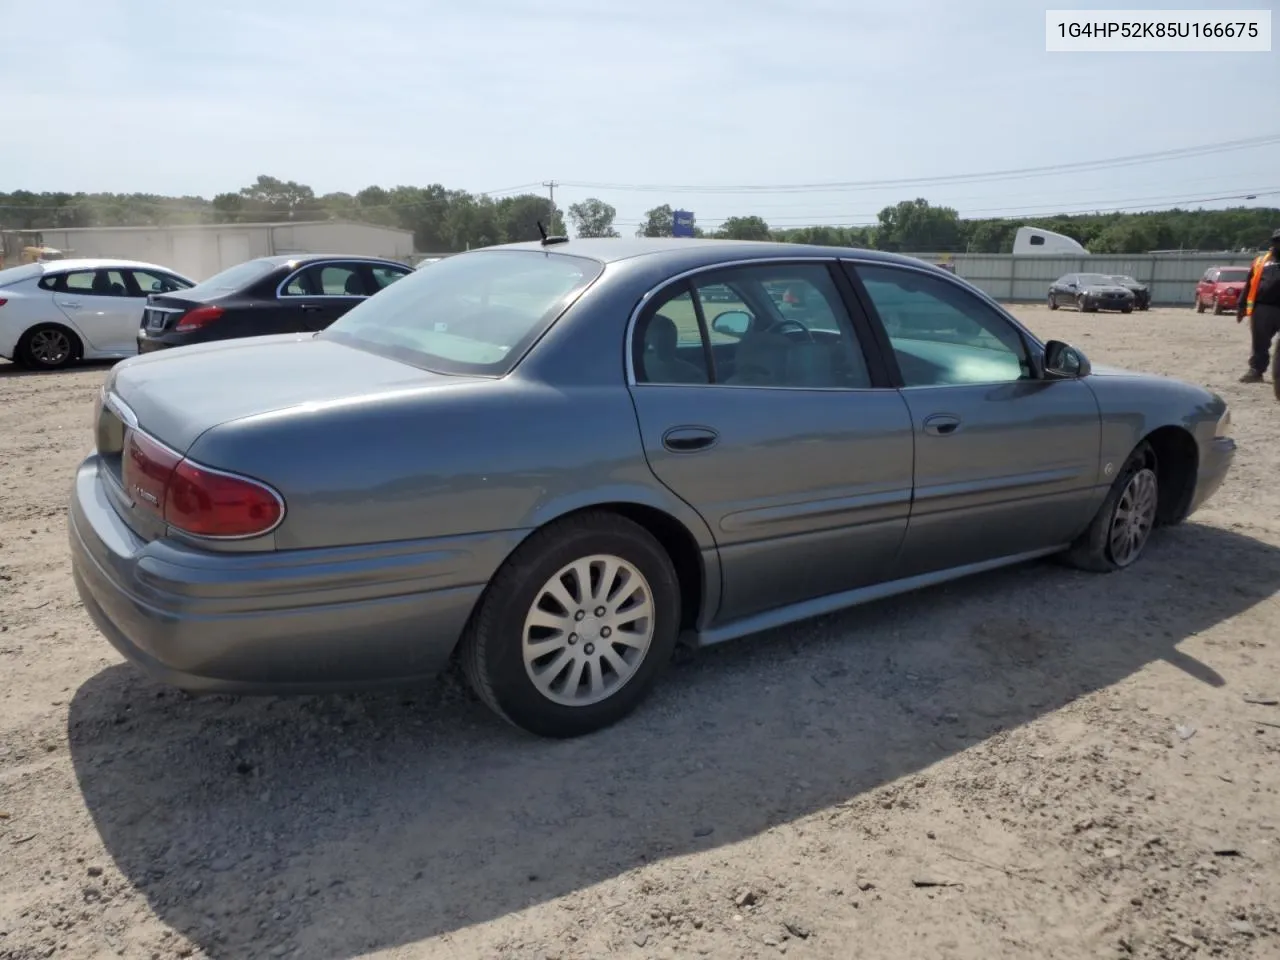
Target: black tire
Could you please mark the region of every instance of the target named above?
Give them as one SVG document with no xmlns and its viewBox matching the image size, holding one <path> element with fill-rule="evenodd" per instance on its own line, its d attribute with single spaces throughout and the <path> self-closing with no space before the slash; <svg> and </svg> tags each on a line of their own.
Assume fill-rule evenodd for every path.
<svg viewBox="0 0 1280 960">
<path fill-rule="evenodd" d="M 37 325 L 27 330 L 20 339 L 14 356 L 22 366 L 34 371 L 63 369 L 73 362 L 82 354 L 82 346 L 77 336 L 67 328 L 59 325 L 46 323 Z"/>
<path fill-rule="evenodd" d="M 1048 298 L 1048 308 L 1051 310 L 1057 310 L 1059 307 L 1056 297 L 1051 293 Z"/>
<path fill-rule="evenodd" d="M 1216 296 L 1213 301 L 1212 312 L 1214 316 L 1221 316 L 1224 312 L 1223 308 L 1219 299 Z"/>
<path fill-rule="evenodd" d="M 1123 314 L 1129 314 L 1133 312 L 1133 306 L 1127 306 L 1120 309 Z"/>
<path fill-rule="evenodd" d="M 1087 529 L 1061 557 L 1064 562 L 1078 569 L 1099 573 L 1108 573 L 1127 568 L 1140 559 L 1156 523 L 1155 519 L 1159 493 L 1157 465 L 1153 449 L 1144 441 L 1130 456 L 1120 471 L 1107 496 Z M 1111 535 L 1122 500 L 1134 478 L 1149 472 L 1153 499 L 1150 520 L 1140 545 L 1132 556 L 1117 556 L 1113 548 Z"/>
<path fill-rule="evenodd" d="M 590 511 L 561 520 L 534 533 L 514 551 L 491 581 L 463 637 L 459 656 L 463 670 L 480 699 L 502 718 L 534 735 L 556 738 L 576 737 L 602 730 L 627 716 L 643 701 L 673 657 L 681 619 L 681 591 L 672 563 L 662 545 L 640 525 L 607 511 Z M 615 556 L 634 566 L 647 584 L 653 609 L 653 635 L 635 671 L 607 698 L 584 706 L 569 706 L 550 699 L 535 686 L 523 659 L 525 619 L 556 572 L 580 559 L 597 555 Z"/>
<path fill-rule="evenodd" d="M 1084 296 L 1080 296 L 1077 300 L 1077 310 L 1082 313 L 1090 312 L 1087 300 Z"/>
<path fill-rule="evenodd" d="M 1198 314 L 1203 314 L 1205 307 L 1198 293 L 1195 296 L 1195 309 Z"/>
</svg>

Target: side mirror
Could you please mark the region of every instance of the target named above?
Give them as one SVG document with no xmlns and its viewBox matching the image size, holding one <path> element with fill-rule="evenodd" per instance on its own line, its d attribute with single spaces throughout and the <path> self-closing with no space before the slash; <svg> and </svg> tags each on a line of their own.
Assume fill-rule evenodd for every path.
<svg viewBox="0 0 1280 960">
<path fill-rule="evenodd" d="M 745 335 L 751 324 L 751 316 L 743 311 L 726 311 L 717 315 L 713 320 L 711 326 L 712 330 L 723 335 L 740 338 Z"/>
<path fill-rule="evenodd" d="M 1048 379 L 1078 379 L 1089 375 L 1091 368 L 1088 360 L 1080 350 L 1064 342 L 1053 340 L 1045 344 L 1044 363 L 1044 371 Z"/>
</svg>

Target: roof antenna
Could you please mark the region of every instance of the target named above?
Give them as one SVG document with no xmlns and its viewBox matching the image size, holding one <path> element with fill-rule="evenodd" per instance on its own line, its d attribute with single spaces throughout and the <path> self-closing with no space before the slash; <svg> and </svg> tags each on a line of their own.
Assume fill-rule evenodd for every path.
<svg viewBox="0 0 1280 960">
<path fill-rule="evenodd" d="M 549 235 L 541 222 L 542 221 L 536 221 L 541 238 L 541 242 L 544 246 L 568 242 L 568 236 Z"/>
</svg>

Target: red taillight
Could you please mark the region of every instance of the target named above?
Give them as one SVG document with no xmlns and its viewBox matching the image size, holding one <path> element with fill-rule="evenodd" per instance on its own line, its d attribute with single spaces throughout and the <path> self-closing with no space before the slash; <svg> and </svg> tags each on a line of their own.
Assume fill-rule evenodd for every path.
<svg viewBox="0 0 1280 960">
<path fill-rule="evenodd" d="M 220 318 L 224 312 L 221 307 L 210 305 L 204 305 L 196 308 L 182 315 L 174 330 L 178 332 L 186 332 L 204 327 Z"/>
<path fill-rule="evenodd" d="M 279 498 L 265 486 L 246 479 L 208 470 L 184 460 L 177 465 L 169 482 L 165 506 L 165 522 L 193 535 L 211 537 L 245 537 L 266 533 L 277 525 L 283 514 L 283 505 Z"/>
<path fill-rule="evenodd" d="M 0 307 L 2 307 L 7 303 L 7 299 L 3 298 L 0 298 Z"/>
<path fill-rule="evenodd" d="M 269 488 L 255 481 L 206 468 L 191 462 L 142 434 L 131 430 L 125 445 L 122 474 L 125 489 L 137 508 L 145 510 L 178 530 L 195 536 L 243 538 L 266 534 L 280 522 L 284 509 L 282 500 Z"/>
</svg>

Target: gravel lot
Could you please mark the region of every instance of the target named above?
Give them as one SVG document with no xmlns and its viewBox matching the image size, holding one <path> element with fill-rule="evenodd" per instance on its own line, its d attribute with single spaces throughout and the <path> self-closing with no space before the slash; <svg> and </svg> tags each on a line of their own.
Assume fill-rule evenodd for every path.
<svg viewBox="0 0 1280 960">
<path fill-rule="evenodd" d="M 532 740 L 493 720 L 455 681 L 385 695 L 291 700 L 188 699 L 125 666 L 90 624 L 75 596 L 66 559 L 64 509 L 73 468 L 90 447 L 89 408 L 105 367 L 36 376 L 0 366 L 0 957 L 424 957 L 477 958 L 718 957 L 1051 958 L 1280 957 L 1280 445 L 1272 386 L 1237 385 L 1247 354 L 1247 333 L 1230 319 L 1171 309 L 1131 315 L 1087 315 L 1030 307 L 1019 311 L 1039 333 L 1077 342 L 1093 359 L 1205 382 L 1231 401 L 1240 451 L 1233 477 L 1193 522 L 1160 535 L 1136 569 L 1104 578 L 1044 563 L 976 578 L 699 653 L 670 672 L 656 697 L 626 724 L 595 737 L 562 744 Z"/>
</svg>

